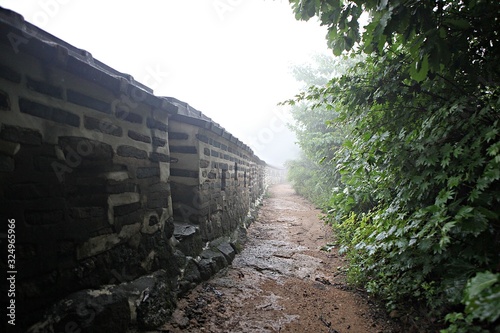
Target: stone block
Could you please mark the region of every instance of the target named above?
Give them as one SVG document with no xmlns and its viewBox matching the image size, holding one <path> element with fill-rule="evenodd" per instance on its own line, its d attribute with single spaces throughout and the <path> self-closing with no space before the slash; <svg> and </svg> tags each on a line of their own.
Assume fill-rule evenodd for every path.
<svg viewBox="0 0 500 333">
<path fill-rule="evenodd" d="M 197 154 L 197 150 L 195 146 L 171 146 L 170 148 L 170 152 L 173 153 L 194 154 Z"/>
<path fill-rule="evenodd" d="M 218 246 L 217 247 L 217 248 L 224 256 L 229 264 L 231 264 L 235 257 L 236 253 L 234 248 L 228 243 L 223 243 Z"/>
<path fill-rule="evenodd" d="M 105 189 L 106 193 L 115 194 L 117 194 L 127 192 L 139 192 L 139 188 L 137 184 L 129 182 L 121 182 L 123 183 L 112 184 L 108 184 Z"/>
<path fill-rule="evenodd" d="M 151 152 L 149 155 L 149 159 L 153 162 L 163 162 L 168 163 L 170 162 L 170 158 L 169 155 L 157 152 Z"/>
<path fill-rule="evenodd" d="M 182 169 L 172 168 L 170 170 L 170 174 L 171 176 L 182 177 L 194 178 L 198 178 L 200 172 L 196 171 Z"/>
<path fill-rule="evenodd" d="M 15 170 L 15 163 L 13 158 L 12 157 L 1 154 L 0 155 L 0 172 L 11 172 Z"/>
<path fill-rule="evenodd" d="M 57 98 L 62 99 L 62 92 L 63 92 L 61 87 L 57 87 L 55 86 L 42 81 L 35 80 L 27 76 L 26 80 L 26 84 L 28 88 L 42 94 Z"/>
<path fill-rule="evenodd" d="M 211 150 L 208 148 L 204 148 L 204 155 L 206 156 L 210 156 L 211 154 Z"/>
<path fill-rule="evenodd" d="M 16 83 L 20 83 L 21 81 L 21 74 L 14 70 L 8 67 L 1 65 L 0 66 L 0 77 L 1 77 L 9 81 Z"/>
<path fill-rule="evenodd" d="M 136 169 L 136 177 L 139 179 L 149 178 L 158 177 L 160 176 L 160 168 L 158 167 L 141 167 Z"/>
<path fill-rule="evenodd" d="M 184 270 L 184 274 L 183 279 L 190 282 L 194 282 L 196 283 L 201 282 L 201 277 L 200 272 L 196 263 L 193 259 L 190 259 L 187 264 Z"/>
<path fill-rule="evenodd" d="M 207 136 L 199 134 L 197 134 L 196 137 L 199 141 L 201 141 L 205 143 L 209 143 L 209 140 Z"/>
<path fill-rule="evenodd" d="M 30 129 L 14 126 L 6 125 L 2 125 L 0 134 L 0 138 L 4 139 L 4 140 L 23 144 L 40 146 L 42 142 L 42 135 L 38 131 Z"/>
<path fill-rule="evenodd" d="M 92 109 L 98 111 L 108 114 L 111 114 L 111 105 L 108 103 L 73 90 L 67 89 L 67 100 L 72 103 Z"/>
<path fill-rule="evenodd" d="M 80 127 L 80 117 L 73 113 L 60 109 L 51 107 L 35 102 L 23 98 L 19 98 L 19 107 L 21 112 L 37 117 L 49 120 L 63 124 L 75 127 Z"/>
<path fill-rule="evenodd" d="M 221 252 L 208 249 L 209 250 L 204 250 L 200 255 L 202 259 L 206 259 L 211 261 L 215 263 L 214 268 L 215 268 L 215 272 L 214 273 L 228 266 L 228 263 L 225 257 Z"/>
<path fill-rule="evenodd" d="M 147 208 L 155 209 L 158 208 L 164 208 L 168 207 L 168 201 L 170 194 L 169 192 L 152 192 L 154 193 L 149 193 L 147 196 Z"/>
<path fill-rule="evenodd" d="M 139 225 L 142 223 L 143 216 L 143 212 L 140 210 L 135 210 L 129 214 L 125 214 L 120 216 L 115 215 L 113 223 L 113 228 L 116 233 L 120 234 L 125 226 L 132 225 L 136 224 Z"/>
<path fill-rule="evenodd" d="M 114 206 L 113 209 L 114 216 L 123 216 L 134 212 L 140 209 L 141 207 L 141 203 L 139 202 L 136 202 L 124 205 Z"/>
<path fill-rule="evenodd" d="M 171 140 L 187 140 L 189 137 L 190 136 L 186 133 L 179 132 L 175 132 L 169 131 L 168 134 L 168 139 Z"/>
<path fill-rule="evenodd" d="M 71 155 L 76 155 L 80 158 L 87 160 L 98 161 L 111 161 L 113 154 L 113 150 L 111 146 L 103 142 L 92 140 L 82 137 L 59 137 L 58 143 L 65 151 L 65 159 L 71 158 Z"/>
<path fill-rule="evenodd" d="M 164 123 L 149 117 L 148 117 L 146 121 L 146 123 L 147 127 L 153 129 L 157 129 L 161 131 L 166 132 L 168 131 L 168 127 L 167 124 Z"/>
<path fill-rule="evenodd" d="M 166 144 L 166 140 L 158 137 L 153 136 L 152 141 L 152 145 L 156 147 L 164 147 Z"/>
<path fill-rule="evenodd" d="M 202 251 L 203 244 L 201 239 L 199 230 L 196 226 L 188 224 L 182 223 L 174 222 L 174 238 L 180 242 L 176 247 L 186 255 L 190 256 L 195 257 Z"/>
<path fill-rule="evenodd" d="M 0 140 L 0 154 L 4 154 L 8 156 L 15 156 L 19 151 L 21 147 L 22 146 L 18 143 L 9 142 L 9 141 Z"/>
<path fill-rule="evenodd" d="M 148 143 L 151 143 L 151 139 L 150 136 L 146 135 L 130 130 L 128 132 L 128 137 L 129 137 L 134 140 L 137 141 Z"/>
<path fill-rule="evenodd" d="M 84 124 L 85 128 L 103 133 L 119 137 L 122 136 L 123 132 L 122 128 L 107 121 L 102 120 L 95 118 L 87 116 L 85 116 L 84 119 Z"/>
<path fill-rule="evenodd" d="M 215 267 L 215 263 L 212 261 L 208 259 L 202 259 L 197 263 L 200 274 L 201 279 L 204 281 L 208 280 L 213 275 L 217 272 Z"/>
<path fill-rule="evenodd" d="M 158 276 L 155 280 L 155 285 L 145 293 L 137 308 L 137 325 L 143 330 L 151 330 L 156 329 L 161 326 L 169 319 L 172 314 L 176 304 L 175 293 L 175 289 L 166 276 Z"/>
<path fill-rule="evenodd" d="M 143 150 L 136 148 L 132 146 L 124 145 L 117 147 L 117 155 L 124 157 L 130 157 L 138 159 L 146 159 L 148 156 L 147 152 Z"/>
<path fill-rule="evenodd" d="M 141 124 L 143 122 L 143 118 L 141 115 L 122 109 L 118 107 L 115 112 L 115 117 L 118 119 L 123 120 L 128 122 Z"/>
<path fill-rule="evenodd" d="M 56 206 L 54 208 L 46 210 L 25 210 L 25 220 L 27 224 L 32 225 L 38 226 L 56 224 L 60 223 L 65 221 L 64 211 L 60 209 L 55 208 Z"/>
<path fill-rule="evenodd" d="M 202 159 L 200 159 L 199 165 L 200 163 L 200 168 L 206 168 L 210 166 L 210 161 Z"/>
<path fill-rule="evenodd" d="M 9 95 L 5 92 L 0 90 L 0 110 L 9 110 L 11 109 L 11 105 Z"/>
</svg>

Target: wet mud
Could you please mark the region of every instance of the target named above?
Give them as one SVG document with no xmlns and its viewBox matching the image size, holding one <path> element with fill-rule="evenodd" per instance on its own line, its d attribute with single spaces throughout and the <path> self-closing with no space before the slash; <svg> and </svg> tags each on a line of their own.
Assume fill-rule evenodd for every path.
<svg viewBox="0 0 500 333">
<path fill-rule="evenodd" d="M 319 219 L 320 212 L 304 199 L 295 194 L 290 185 L 281 184 L 271 187 L 269 197 L 264 200 L 257 219 L 249 228 L 247 241 L 241 253 L 237 255 L 231 266 L 223 270 L 207 282 L 201 284 L 180 300 L 171 320 L 157 332 L 253 332 L 257 333 L 274 332 L 294 332 L 301 333 L 316 332 L 337 333 L 398 332 L 399 330 L 386 315 L 364 292 L 348 286 L 345 281 L 345 260 L 339 256 L 335 247 L 328 251 L 321 250 L 325 245 L 335 243 L 331 229 Z"/>
</svg>

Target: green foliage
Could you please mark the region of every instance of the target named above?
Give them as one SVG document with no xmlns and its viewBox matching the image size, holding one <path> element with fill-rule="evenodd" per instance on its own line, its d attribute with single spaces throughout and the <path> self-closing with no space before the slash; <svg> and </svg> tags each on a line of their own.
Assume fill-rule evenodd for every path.
<svg viewBox="0 0 500 333">
<path fill-rule="evenodd" d="M 291 112 L 295 120 L 295 124 L 289 126 L 296 134 L 298 141 L 303 153 L 299 160 L 287 161 L 288 177 L 297 192 L 310 200 L 320 207 L 324 209 L 327 205 L 333 189 L 340 184 L 340 175 L 336 172 L 333 157 L 342 144 L 344 136 L 344 130 L 331 126 L 330 120 L 336 116 L 335 106 L 329 105 L 321 106 L 313 97 L 296 102 L 289 101 L 292 107 Z M 338 59 L 321 55 L 316 55 L 313 63 L 293 67 L 292 71 L 297 81 L 309 86 L 309 91 L 313 94 L 320 91 L 320 86 L 326 84 L 332 76 L 339 76 L 356 63 L 359 59 Z"/>
<path fill-rule="evenodd" d="M 323 173 L 333 180 L 327 190 L 328 219 L 336 231 L 343 251 L 350 260 L 349 280 L 386 299 L 389 309 L 411 299 L 426 305 L 430 314 L 441 317 L 450 326 L 442 332 L 482 332 L 494 329 L 498 323 L 499 306 L 500 232 L 500 46 L 500 2 L 464 0 L 418 1 L 387 0 L 367 1 L 291 0 L 296 15 L 303 20 L 318 15 L 322 23 L 329 26 L 328 40 L 335 54 L 364 52 L 369 55 L 344 75 L 333 79 L 323 86 L 315 86 L 298 95 L 290 104 L 305 105 L 306 110 L 298 115 L 300 129 L 306 132 L 299 139 L 307 157 L 318 165 L 325 160 L 332 171 Z M 361 34 L 359 23 L 363 11 L 367 12 L 369 22 Z M 303 187 L 315 186 L 304 182 Z"/>
</svg>

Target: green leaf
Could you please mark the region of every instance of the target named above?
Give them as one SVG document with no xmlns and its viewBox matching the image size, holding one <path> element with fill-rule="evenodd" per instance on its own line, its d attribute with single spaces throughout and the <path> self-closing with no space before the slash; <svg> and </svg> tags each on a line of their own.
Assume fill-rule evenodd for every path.
<svg viewBox="0 0 500 333">
<path fill-rule="evenodd" d="M 484 321 L 495 322 L 500 316 L 500 284 L 498 284 L 500 278 L 500 274 L 494 274 L 489 271 L 479 273 L 468 282 L 464 295 L 465 312 L 474 317 Z"/>
<path fill-rule="evenodd" d="M 410 71 L 409 71 L 411 78 L 418 82 L 422 82 L 427 76 L 429 69 L 429 56 L 425 55 L 421 61 L 416 62 L 410 67 Z"/>
<path fill-rule="evenodd" d="M 498 282 L 499 280 L 499 274 L 494 274 L 488 271 L 479 273 L 473 278 L 469 282 L 467 286 L 465 297 L 466 301 L 468 298 L 469 300 L 478 296 L 482 291 Z"/>
</svg>

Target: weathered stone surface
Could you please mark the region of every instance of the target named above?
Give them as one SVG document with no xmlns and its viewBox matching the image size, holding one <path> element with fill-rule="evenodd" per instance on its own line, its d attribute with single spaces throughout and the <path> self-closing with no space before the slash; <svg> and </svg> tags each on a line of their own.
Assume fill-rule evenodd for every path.
<svg viewBox="0 0 500 333">
<path fill-rule="evenodd" d="M 228 266 L 228 263 L 225 257 L 221 252 L 208 249 L 209 250 L 204 250 L 200 255 L 202 259 L 206 259 L 211 261 L 215 263 L 214 270 L 215 268 L 215 273 L 222 269 Z"/>
<path fill-rule="evenodd" d="M 166 162 L 166 163 L 170 162 L 170 156 L 162 153 L 155 152 L 151 152 L 149 156 L 149 159 L 153 162 Z"/>
<path fill-rule="evenodd" d="M 0 154 L 0 172 L 11 172 L 15 170 L 15 163 L 13 158 L 9 156 L 6 156 L 2 154 Z"/>
<path fill-rule="evenodd" d="M 46 312 L 44 319 L 35 323 L 28 329 L 28 333 L 45 332 L 80 332 L 95 333 L 126 332 L 131 324 L 137 323 L 142 329 L 153 329 L 159 327 L 169 318 L 175 307 L 175 296 L 171 287 L 172 283 L 165 270 L 160 270 L 151 275 L 141 277 L 131 282 L 125 282 L 115 286 L 106 286 L 100 289 L 87 289 L 69 295 L 58 302 Z"/>
<path fill-rule="evenodd" d="M 197 154 L 197 150 L 196 147 L 192 146 L 171 146 L 170 148 L 170 152 L 173 153 L 192 154 Z"/>
<path fill-rule="evenodd" d="M 117 194 L 127 192 L 137 192 L 139 191 L 139 187 L 137 184 L 128 182 L 120 182 L 122 183 L 112 184 L 108 184 L 106 187 L 106 192 L 112 194 Z"/>
<path fill-rule="evenodd" d="M 84 119 L 84 125 L 86 129 L 97 131 L 102 133 L 120 137 L 123 133 L 123 129 L 121 127 L 114 124 L 108 121 L 87 116 L 85 116 Z"/>
<path fill-rule="evenodd" d="M 111 108 L 110 104 L 92 97 L 86 95 L 76 91 L 68 89 L 67 92 L 67 100 L 72 103 L 93 109 L 107 114 L 111 114 Z"/>
<path fill-rule="evenodd" d="M 113 150 L 110 145 L 103 142 L 97 141 L 82 137 L 65 137 L 61 136 L 63 137 L 59 137 L 59 146 L 63 148 L 66 160 L 71 159 L 78 159 L 94 161 L 111 161 L 113 154 Z"/>
<path fill-rule="evenodd" d="M 16 126 L 2 125 L 0 134 L 0 138 L 8 141 L 25 144 L 32 145 L 41 145 L 42 141 L 42 135 L 37 131 L 25 128 L 18 127 Z"/>
<path fill-rule="evenodd" d="M 149 118 L 148 116 L 146 123 L 148 128 L 155 129 L 157 129 L 164 132 L 167 132 L 168 129 L 167 124 L 161 122 L 152 118 Z"/>
<path fill-rule="evenodd" d="M 176 247 L 186 255 L 196 257 L 202 250 L 202 246 L 203 246 L 199 229 L 195 226 L 183 223 L 174 222 L 175 227 L 173 236 L 180 242 Z"/>
<path fill-rule="evenodd" d="M 127 121 L 133 123 L 138 123 L 138 124 L 142 123 L 143 119 L 144 118 L 140 115 L 123 109 L 118 108 L 115 112 L 115 114 L 116 118 Z"/>
<path fill-rule="evenodd" d="M 184 272 L 183 279 L 190 282 L 199 282 L 201 281 L 201 277 L 200 272 L 196 263 L 193 259 L 190 259 L 187 264 Z"/>
<path fill-rule="evenodd" d="M 155 285 L 148 290 L 145 290 L 142 295 L 142 299 L 137 309 L 137 322 L 140 328 L 145 329 L 156 329 L 166 322 L 172 314 L 176 304 L 175 293 L 171 283 L 165 274 L 155 276 Z"/>
<path fill-rule="evenodd" d="M 113 210 L 115 216 L 121 216 L 129 214 L 136 211 L 141 208 L 141 204 L 140 202 L 137 202 L 133 203 L 117 206 L 114 207 Z"/>
<path fill-rule="evenodd" d="M 168 135 L 168 139 L 171 140 L 186 140 L 190 137 L 189 136 L 187 133 L 179 132 L 175 132 L 169 131 Z"/>
<path fill-rule="evenodd" d="M 197 263 L 199 270 L 201 279 L 204 281 L 208 280 L 209 278 L 217 272 L 215 268 L 215 264 L 212 260 L 206 259 L 202 259 Z"/>
<path fill-rule="evenodd" d="M 69 328 L 74 332 L 94 332 L 98 333 L 113 332 L 125 332 L 130 322 L 130 316 L 131 312 L 126 294 L 115 290 L 104 289 L 102 290 L 87 290 L 78 292 L 70 295 L 66 298 L 55 305 L 51 313 L 47 315 L 45 322 L 38 322 L 27 331 L 31 333 L 40 332 L 66 332 Z"/>
<path fill-rule="evenodd" d="M 137 178 L 141 179 L 146 178 L 159 177 L 160 175 L 160 168 L 158 167 L 139 167 L 141 168 L 137 168 L 136 175 Z"/>
<path fill-rule="evenodd" d="M 37 117 L 42 118 L 63 124 L 75 127 L 79 127 L 80 123 L 80 117 L 77 115 L 71 112 L 57 108 L 48 106 L 22 98 L 19 98 L 19 107 L 21 112 Z"/>
<path fill-rule="evenodd" d="M 217 248 L 225 257 L 228 263 L 231 264 L 234 259 L 236 255 L 236 252 L 232 245 L 228 243 L 223 243 L 218 246 L 217 247 Z"/>
<path fill-rule="evenodd" d="M 132 146 L 124 145 L 117 147 L 117 153 L 119 156 L 126 157 L 132 157 L 138 159 L 146 159 L 148 155 L 146 151 L 136 148 Z"/>
<path fill-rule="evenodd" d="M 11 106 L 9 95 L 3 91 L 0 90 L 0 110 L 10 110 Z"/>
<path fill-rule="evenodd" d="M 21 81 L 21 74 L 11 68 L 6 66 L 0 65 L 0 77 L 1 77 L 9 81 L 16 83 L 20 83 Z"/>
<path fill-rule="evenodd" d="M 46 83 L 46 82 L 35 80 L 27 76 L 26 80 L 26 84 L 28 88 L 40 93 L 53 97 L 61 99 L 62 97 L 62 89 L 61 87 L 57 87 L 51 84 Z"/>
<path fill-rule="evenodd" d="M 196 171 L 182 169 L 172 168 L 170 170 L 170 175 L 172 176 L 183 177 L 194 178 L 198 178 L 200 172 Z"/>
<path fill-rule="evenodd" d="M 132 139 L 136 141 L 144 142 L 147 143 L 151 143 L 151 137 L 147 135 L 142 134 L 131 130 L 128 131 L 128 136 Z"/>
</svg>

